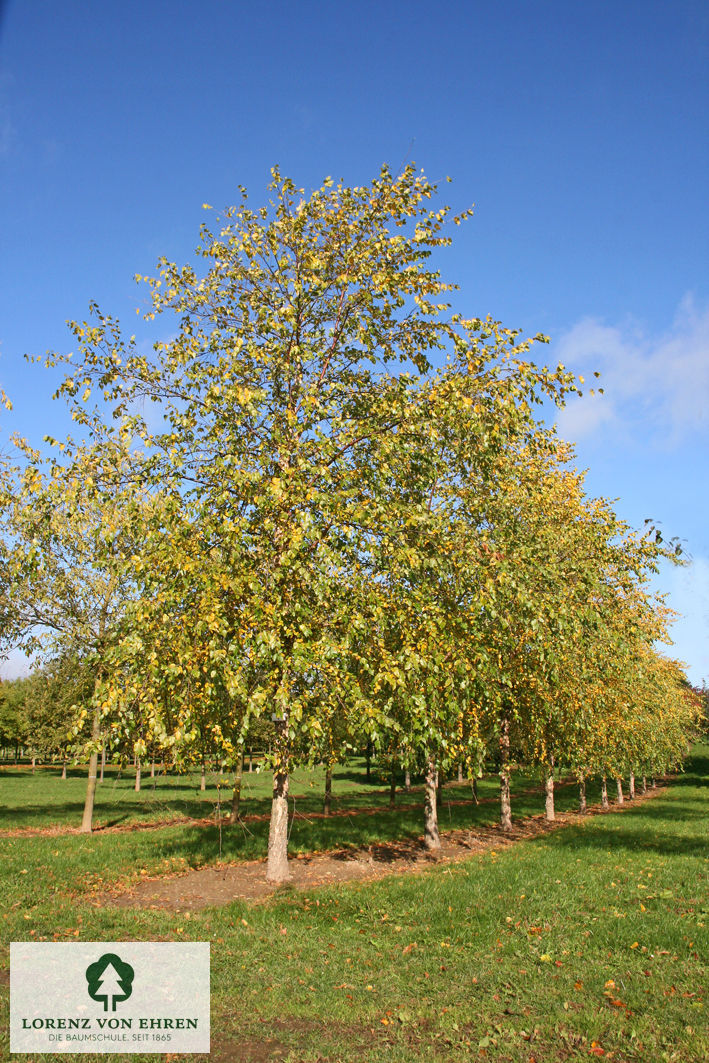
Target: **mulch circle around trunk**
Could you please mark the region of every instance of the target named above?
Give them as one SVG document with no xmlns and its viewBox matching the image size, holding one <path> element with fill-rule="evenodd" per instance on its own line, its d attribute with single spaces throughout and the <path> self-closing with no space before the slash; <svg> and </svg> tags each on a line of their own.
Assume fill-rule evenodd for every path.
<svg viewBox="0 0 709 1063">
<path fill-rule="evenodd" d="M 556 819 L 549 823 L 542 814 L 514 821 L 510 833 L 495 825 L 441 832 L 441 848 L 433 852 L 425 849 L 420 839 L 407 839 L 319 853 L 293 855 L 289 860 L 291 879 L 285 886 L 275 886 L 265 881 L 266 860 L 233 863 L 192 870 L 183 873 L 142 880 L 125 892 L 96 895 L 91 902 L 100 906 L 134 907 L 188 911 L 227 904 L 235 900 L 258 902 L 293 889 L 304 890 L 343 882 L 370 881 L 395 873 L 419 872 L 431 867 L 458 861 L 480 852 L 501 849 L 521 840 L 533 838 L 565 826 L 582 823 L 586 817 L 574 812 L 556 813 Z M 613 804 L 610 811 L 624 811 L 662 791 L 658 788 L 620 806 Z M 603 814 L 600 805 L 589 806 L 587 815 Z"/>
</svg>

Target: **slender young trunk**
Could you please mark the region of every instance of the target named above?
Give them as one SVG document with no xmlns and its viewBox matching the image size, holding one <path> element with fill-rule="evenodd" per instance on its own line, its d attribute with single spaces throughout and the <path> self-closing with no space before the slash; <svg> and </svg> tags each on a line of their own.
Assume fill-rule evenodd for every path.
<svg viewBox="0 0 709 1063">
<path fill-rule="evenodd" d="M 396 805 L 396 790 L 397 786 L 395 769 L 392 769 L 390 784 L 389 803 L 389 808 L 394 809 Z"/>
<path fill-rule="evenodd" d="M 651 783 L 652 790 L 657 788 L 657 783 L 655 778 L 653 776 Z"/>
<path fill-rule="evenodd" d="M 151 764 L 150 776 L 153 780 L 155 777 L 155 761 L 156 760 L 152 759 Z"/>
<path fill-rule="evenodd" d="M 100 773 L 99 782 L 103 783 L 104 779 L 105 768 L 106 762 L 106 755 L 105 744 L 103 747 L 102 745 L 101 756 Z"/>
<path fill-rule="evenodd" d="M 480 804 L 479 803 L 479 798 L 478 793 L 477 780 L 475 776 L 473 776 L 471 781 L 472 783 L 472 791 L 474 800 L 476 805 Z"/>
<path fill-rule="evenodd" d="M 287 848 L 288 838 L 288 806 L 287 802 L 289 782 L 289 775 L 285 772 L 274 771 L 273 778 L 272 811 L 271 811 L 268 846 L 267 881 L 276 884 L 287 881 L 290 877 Z"/>
<path fill-rule="evenodd" d="M 33 775 L 35 772 L 36 758 L 34 755 L 31 760 L 31 769 Z"/>
<path fill-rule="evenodd" d="M 629 799 L 634 801 L 635 797 L 635 776 L 632 771 L 629 776 Z"/>
<path fill-rule="evenodd" d="M 231 806 L 230 821 L 231 825 L 239 821 L 240 815 L 240 810 L 241 790 L 243 770 L 243 753 L 239 753 L 237 759 L 235 780 Z"/>
<path fill-rule="evenodd" d="M 433 759 L 429 759 L 427 763 L 425 782 L 425 817 L 424 844 L 426 849 L 435 850 L 440 848 L 440 839 L 438 829 L 437 802 L 437 793 L 439 782 L 439 774 Z"/>
<path fill-rule="evenodd" d="M 324 815 L 329 816 L 331 813 L 332 789 L 332 769 L 328 766 L 326 770 L 325 781 L 325 791 L 323 809 Z"/>
<path fill-rule="evenodd" d="M 201 769 L 200 790 L 205 792 L 206 788 L 206 778 L 205 763 L 204 758 L 202 758 Z"/>
<path fill-rule="evenodd" d="M 545 817 L 548 822 L 555 820 L 554 793 L 554 762 L 552 756 L 550 764 L 547 767 L 545 778 Z"/>
<path fill-rule="evenodd" d="M 579 778 L 579 813 L 584 815 L 587 811 L 586 784 L 584 775 Z"/>
<path fill-rule="evenodd" d="M 85 802 L 80 830 L 81 833 L 90 833 L 92 829 L 92 823 L 97 777 L 98 754 L 95 750 L 90 756 Z M 98 705 L 95 705 L 92 724 L 92 739 L 96 744 L 100 736 L 100 711 Z"/>
<path fill-rule="evenodd" d="M 642 775 L 642 793 L 645 794 L 647 793 L 647 779 L 646 775 Z"/>
<path fill-rule="evenodd" d="M 61 776 L 62 780 L 66 780 L 67 776 L 66 762 L 66 758 L 64 758 L 63 761 L 62 774 Z"/>
<path fill-rule="evenodd" d="M 509 720 L 507 716 L 503 716 L 500 721 L 500 737 L 499 741 L 500 755 L 500 824 L 503 830 L 508 831 L 512 829 L 510 787 L 510 776 L 509 759 L 510 749 Z"/>
<path fill-rule="evenodd" d="M 409 792 L 411 788 L 411 779 L 410 772 L 407 768 L 405 772 L 405 777 L 404 784 L 406 792 Z"/>
<path fill-rule="evenodd" d="M 605 775 L 603 775 L 601 785 L 601 804 L 603 809 L 606 810 L 609 808 L 609 803 L 607 787 L 607 780 Z"/>
<path fill-rule="evenodd" d="M 371 782 L 371 767 L 372 745 L 371 740 L 368 740 L 367 743 L 365 757 L 366 755 L 366 780 L 368 783 Z"/>
<path fill-rule="evenodd" d="M 458 765 L 457 780 L 460 785 L 464 782 L 463 767 L 462 763 Z"/>
<path fill-rule="evenodd" d="M 135 792 L 140 792 L 141 788 L 141 761 L 139 757 L 136 757 L 135 762 Z"/>
<path fill-rule="evenodd" d="M 251 749 L 249 750 L 248 765 L 248 769 L 249 773 L 253 773 L 253 750 Z"/>
<path fill-rule="evenodd" d="M 622 781 L 621 777 L 616 779 L 617 787 L 617 804 L 624 804 L 624 798 L 622 786 Z"/>
</svg>

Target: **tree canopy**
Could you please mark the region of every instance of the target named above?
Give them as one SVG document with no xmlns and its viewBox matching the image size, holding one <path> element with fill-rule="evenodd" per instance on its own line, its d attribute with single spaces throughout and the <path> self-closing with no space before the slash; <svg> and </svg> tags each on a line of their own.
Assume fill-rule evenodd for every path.
<svg viewBox="0 0 709 1063">
<path fill-rule="evenodd" d="M 294 764 L 341 757 L 367 741 L 401 766 L 424 766 L 431 798 L 439 771 L 496 750 L 503 786 L 515 756 L 549 767 L 572 748 L 584 772 L 642 760 L 653 728 L 686 736 L 692 712 L 682 714 L 676 672 L 652 649 L 668 618 L 646 589 L 646 576 L 671 547 L 626 528 L 606 501 L 587 498 L 571 452 L 542 421 L 540 403 L 560 404 L 583 384 L 564 368 L 537 364 L 533 352 L 546 337 L 527 338 L 487 317 L 466 317 L 451 310 L 453 286 L 434 267 L 454 225 L 467 219 L 433 203 L 438 189 L 412 166 L 395 176 L 386 167 L 369 185 L 352 188 L 327 180 L 308 196 L 274 169 L 268 204 L 253 210 L 243 189 L 240 203 L 202 230 L 195 263 L 181 266 L 160 258 L 157 277 L 137 278 L 149 291 L 148 319 L 170 319 L 154 348 L 123 338 L 119 323 L 92 304 L 90 320 L 70 324 L 77 345 L 68 364 L 60 390 L 86 440 L 60 445 L 48 467 L 26 446 L 23 465 L 7 473 L 3 495 L 3 594 L 8 636 L 33 649 L 41 640 L 97 660 L 92 743 L 128 736 L 138 754 L 155 743 L 180 759 L 210 748 L 237 759 L 257 720 L 269 727 L 274 782 L 268 876 L 276 882 L 287 878 L 287 781 Z M 435 800 L 428 799 L 427 840 L 436 846 Z"/>
</svg>

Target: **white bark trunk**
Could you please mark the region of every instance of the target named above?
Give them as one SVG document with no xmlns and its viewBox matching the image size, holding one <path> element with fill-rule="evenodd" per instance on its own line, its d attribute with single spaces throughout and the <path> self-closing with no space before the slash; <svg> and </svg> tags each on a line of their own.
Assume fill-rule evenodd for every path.
<svg viewBox="0 0 709 1063">
<path fill-rule="evenodd" d="M 605 774 L 602 778 L 601 791 L 601 802 L 602 808 L 607 810 L 609 807 L 609 802 L 607 788 L 607 780 Z"/>
<path fill-rule="evenodd" d="M 287 802 L 289 783 L 289 775 L 284 772 L 274 772 L 273 781 L 272 807 L 270 821 L 268 848 L 267 881 L 276 884 L 290 880 L 287 849 L 288 843 L 288 806 Z"/>
<path fill-rule="evenodd" d="M 86 795 L 80 832 L 89 834 L 92 830 L 92 822 L 97 778 L 98 752 L 93 752 L 90 756 Z M 92 725 L 92 740 L 97 741 L 100 736 L 100 711 L 97 705 L 94 709 Z"/>
<path fill-rule="evenodd" d="M 554 785 L 553 766 L 548 766 L 545 778 L 545 815 L 546 821 L 550 822 L 555 820 L 554 794 Z"/>
<path fill-rule="evenodd" d="M 510 785 L 509 754 L 510 750 L 509 721 L 507 717 L 503 717 L 501 721 L 500 740 L 500 826 L 505 831 L 510 831 L 512 827 Z"/>
<path fill-rule="evenodd" d="M 437 806 L 438 773 L 433 759 L 428 759 L 425 783 L 425 818 L 424 845 L 429 850 L 439 849 L 441 844 L 438 829 Z"/>
</svg>

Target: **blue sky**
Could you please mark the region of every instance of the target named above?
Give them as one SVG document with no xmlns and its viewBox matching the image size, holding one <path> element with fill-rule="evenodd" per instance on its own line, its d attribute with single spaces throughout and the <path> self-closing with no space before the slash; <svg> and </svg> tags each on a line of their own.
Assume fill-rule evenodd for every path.
<svg viewBox="0 0 709 1063">
<path fill-rule="evenodd" d="M 460 286 L 456 308 L 553 338 L 549 355 L 585 374 L 601 370 L 605 396 L 572 404 L 559 419 L 563 435 L 576 441 L 591 493 L 618 499 L 617 511 L 636 526 L 650 516 L 683 541 L 694 562 L 689 569 L 664 571 L 657 584 L 684 618 L 676 625 L 674 653 L 688 663 L 691 680 L 709 679 L 709 538 L 706 493 L 709 433 L 709 135 L 709 6 L 696 0 L 567 3 L 556 0 L 426 3 L 415 0 L 348 3 L 215 0 L 160 2 L 0 0 L 0 383 L 16 403 L 12 418 L 2 417 L 0 447 L 13 428 L 37 442 L 45 431 L 60 436 L 67 426 L 47 372 L 24 362 L 24 354 L 71 348 L 66 318 L 83 318 L 91 299 L 138 331 L 136 273 L 151 273 L 158 255 L 187 261 L 196 243 L 203 201 L 221 207 L 236 201 L 236 185 L 244 184 L 259 203 L 273 163 L 309 189 L 328 175 L 356 184 L 370 180 L 385 161 L 395 169 L 412 159 L 433 179 L 454 178 L 442 194 L 456 209 L 475 203 L 475 217 L 455 235 L 441 266 Z M 8 676 L 20 666 L 12 660 L 0 668 Z"/>
</svg>

